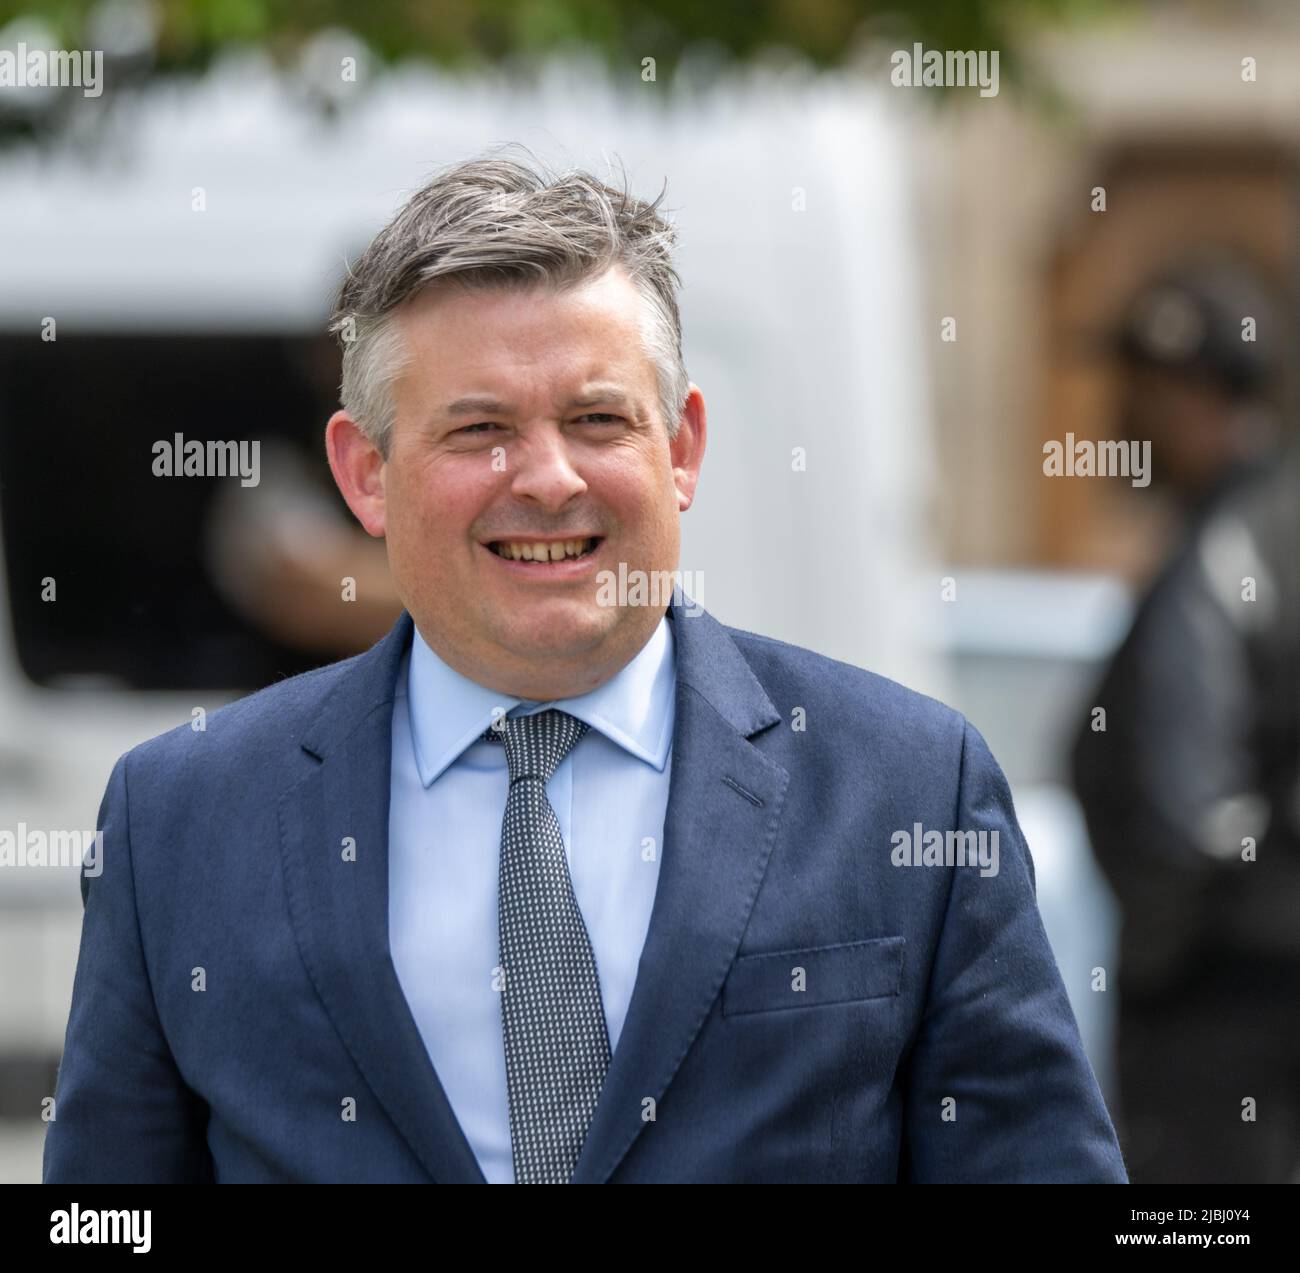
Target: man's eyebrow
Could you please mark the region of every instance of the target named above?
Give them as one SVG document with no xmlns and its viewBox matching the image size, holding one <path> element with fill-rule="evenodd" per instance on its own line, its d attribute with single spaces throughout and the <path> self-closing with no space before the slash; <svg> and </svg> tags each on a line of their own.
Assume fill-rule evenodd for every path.
<svg viewBox="0 0 1300 1273">
<path fill-rule="evenodd" d="M 457 399 L 444 408 L 443 415 L 456 416 L 474 414 L 496 414 L 500 415 L 511 414 L 515 408 L 489 396 L 468 396 Z"/>
<path fill-rule="evenodd" d="M 471 395 L 456 399 L 443 409 L 444 416 L 485 415 L 510 415 L 515 413 L 515 407 L 490 396 L 480 395 Z M 626 407 L 635 406 L 634 401 L 626 392 L 614 385 L 596 385 L 569 400 L 567 407 L 586 407 L 599 404 L 620 405 Z"/>
<path fill-rule="evenodd" d="M 633 399 L 618 386 L 610 384 L 599 384 L 591 387 L 584 393 L 571 399 L 567 405 L 571 407 L 585 407 L 599 404 L 620 405 L 626 407 L 631 407 L 636 405 Z"/>
</svg>

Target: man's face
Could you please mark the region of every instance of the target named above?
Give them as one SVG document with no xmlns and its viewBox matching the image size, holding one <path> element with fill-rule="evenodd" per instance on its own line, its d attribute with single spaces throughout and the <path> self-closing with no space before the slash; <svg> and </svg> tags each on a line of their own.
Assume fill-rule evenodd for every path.
<svg viewBox="0 0 1300 1273">
<path fill-rule="evenodd" d="M 611 677 L 643 647 L 663 614 L 663 607 L 599 605 L 599 571 L 673 571 L 679 562 L 679 514 L 691 504 L 705 441 L 702 399 L 694 386 L 677 440 L 671 443 L 659 410 L 655 369 L 642 347 L 642 297 L 621 269 L 614 270 L 568 291 L 426 289 L 398 313 L 411 357 L 393 386 L 396 414 L 388 457 L 380 470 L 382 526 L 397 590 L 426 640 L 446 662 L 474 680 L 520 697 L 544 700 L 583 693 Z M 582 541 L 583 556 L 551 560 L 565 540 Z M 529 561 L 499 555 L 502 545 L 528 545 Z M 532 545 L 547 545 L 546 562 Z"/>
</svg>

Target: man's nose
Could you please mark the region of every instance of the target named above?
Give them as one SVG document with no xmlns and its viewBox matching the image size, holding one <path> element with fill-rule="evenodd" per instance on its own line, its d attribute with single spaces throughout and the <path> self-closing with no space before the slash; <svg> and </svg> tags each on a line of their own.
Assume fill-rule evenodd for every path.
<svg viewBox="0 0 1300 1273">
<path fill-rule="evenodd" d="M 567 440 L 557 428 L 549 427 L 535 432 L 507 455 L 506 464 L 513 469 L 512 492 L 517 498 L 532 499 L 548 509 L 558 509 L 575 495 L 583 493 L 588 487 L 573 465 Z"/>
</svg>

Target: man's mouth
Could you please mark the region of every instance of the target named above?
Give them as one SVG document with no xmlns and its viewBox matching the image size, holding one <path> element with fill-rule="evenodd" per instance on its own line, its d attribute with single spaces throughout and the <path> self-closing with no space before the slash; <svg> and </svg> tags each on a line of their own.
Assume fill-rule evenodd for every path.
<svg viewBox="0 0 1300 1273">
<path fill-rule="evenodd" d="M 604 538 L 597 536 L 584 538 L 548 541 L 510 540 L 491 541 L 487 545 L 488 550 L 510 561 L 541 563 L 580 559 L 595 551 Z"/>
</svg>

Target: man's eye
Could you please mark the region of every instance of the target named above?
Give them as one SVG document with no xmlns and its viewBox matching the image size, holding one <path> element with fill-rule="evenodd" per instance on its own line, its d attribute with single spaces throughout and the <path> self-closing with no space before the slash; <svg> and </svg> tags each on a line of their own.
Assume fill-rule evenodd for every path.
<svg viewBox="0 0 1300 1273">
<path fill-rule="evenodd" d="M 621 422 L 623 418 L 613 413 L 586 413 L 578 419 L 584 421 L 591 421 L 602 425 Z M 459 434 L 475 434 L 500 427 L 494 422 L 484 421 L 460 428 L 453 432 Z"/>
</svg>

